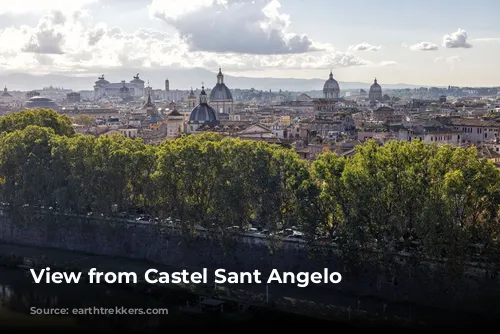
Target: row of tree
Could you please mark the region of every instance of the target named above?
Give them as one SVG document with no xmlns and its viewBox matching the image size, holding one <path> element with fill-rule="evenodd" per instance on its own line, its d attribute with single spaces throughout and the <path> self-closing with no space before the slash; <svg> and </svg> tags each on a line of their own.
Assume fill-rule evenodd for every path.
<svg viewBox="0 0 500 334">
<path fill-rule="evenodd" d="M 111 215 L 121 212 L 139 212 L 162 218 L 171 217 L 190 235 L 201 225 L 222 241 L 231 236 L 229 227 L 238 226 L 243 228 L 253 221 L 272 233 L 297 225 L 310 242 L 320 237 L 335 240 L 348 260 L 362 262 L 369 257 L 390 261 L 396 252 L 407 252 L 416 256 L 446 258 L 456 266 L 479 259 L 497 267 L 500 258 L 497 250 L 499 245 L 500 171 L 491 163 L 479 158 L 474 148 L 465 149 L 449 146 L 428 145 L 419 141 L 408 142 L 392 141 L 382 147 L 371 141 L 359 146 L 353 158 L 343 158 L 331 153 L 322 154 L 312 165 L 300 159 L 293 150 L 265 143 L 226 138 L 213 134 L 187 136 L 155 146 L 116 135 L 99 137 L 76 135 L 68 118 L 46 110 L 21 112 L 0 118 L 0 198 L 16 209 L 26 205 L 52 207 L 58 210 L 84 214 L 90 212 Z"/>
</svg>

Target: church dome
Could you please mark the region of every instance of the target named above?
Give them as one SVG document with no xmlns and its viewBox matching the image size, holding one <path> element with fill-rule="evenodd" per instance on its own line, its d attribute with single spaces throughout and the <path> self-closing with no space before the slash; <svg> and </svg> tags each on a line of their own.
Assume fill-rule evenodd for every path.
<svg viewBox="0 0 500 334">
<path fill-rule="evenodd" d="M 206 104 L 200 104 L 191 111 L 189 122 L 204 123 L 209 123 L 216 122 L 217 120 L 216 113 L 214 109 L 208 105 Z"/>
<path fill-rule="evenodd" d="M 8 92 L 7 87 L 5 87 L 3 93 L 2 92 L 2 97 L 11 97 L 12 95 Z"/>
<path fill-rule="evenodd" d="M 370 88 L 370 92 L 382 92 L 382 90 L 381 86 L 377 83 L 377 79 L 375 78 L 374 82 L 371 86 Z"/>
<path fill-rule="evenodd" d="M 224 84 L 223 75 L 220 68 L 219 67 L 219 72 L 217 76 L 217 83 L 210 93 L 210 101 L 232 101 L 233 99 L 231 92 L 228 87 Z"/>
<path fill-rule="evenodd" d="M 208 105 L 207 101 L 207 97 L 205 91 L 203 86 L 200 95 L 200 101 L 199 105 L 192 110 L 190 114 L 189 123 L 216 123 L 218 120 L 216 111 L 212 107 Z"/>
<path fill-rule="evenodd" d="M 59 106 L 53 100 L 47 97 L 37 96 L 35 96 L 26 101 L 24 106 L 30 109 L 47 108 L 56 108 Z"/>
<path fill-rule="evenodd" d="M 382 90 L 381 86 L 377 83 L 377 79 L 375 77 L 374 82 L 371 86 L 369 92 L 369 97 L 370 101 L 374 102 L 375 101 L 381 101 L 383 97 L 382 94 Z"/>
<path fill-rule="evenodd" d="M 330 71 L 329 78 L 325 83 L 323 89 L 323 94 L 324 98 L 330 100 L 339 98 L 340 89 L 338 83 L 333 77 L 332 71 Z"/>
<path fill-rule="evenodd" d="M 337 81 L 333 78 L 333 74 L 331 71 L 330 73 L 328 81 L 327 79 L 324 85 L 324 91 L 339 91 L 339 85 Z"/>
<path fill-rule="evenodd" d="M 232 95 L 228 87 L 224 84 L 218 84 L 211 90 L 210 97 L 210 101 L 224 101 L 233 100 Z"/>
</svg>

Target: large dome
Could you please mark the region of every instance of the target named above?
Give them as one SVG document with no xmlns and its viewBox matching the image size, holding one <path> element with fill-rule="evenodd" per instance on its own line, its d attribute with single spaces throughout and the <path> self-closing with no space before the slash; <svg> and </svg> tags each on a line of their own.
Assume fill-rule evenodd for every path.
<svg viewBox="0 0 500 334">
<path fill-rule="evenodd" d="M 228 87 L 223 83 L 221 84 L 216 84 L 216 86 L 211 90 L 210 95 L 210 101 L 228 101 L 233 100 L 232 95 Z"/>
<path fill-rule="evenodd" d="M 328 81 L 327 79 L 324 85 L 324 90 L 328 90 L 339 91 L 339 85 L 337 81 L 333 78 L 333 75 L 331 71 L 330 73 Z"/>
<path fill-rule="evenodd" d="M 214 123 L 218 121 L 216 110 L 207 104 L 207 96 L 203 87 L 200 96 L 200 101 L 199 105 L 192 110 L 190 114 L 189 123 Z"/>
<path fill-rule="evenodd" d="M 8 92 L 7 87 L 5 87 L 3 92 L 2 97 L 11 97 L 12 95 Z"/>
<path fill-rule="evenodd" d="M 377 79 L 375 77 L 374 82 L 370 88 L 369 93 L 369 97 L 370 101 L 382 101 L 383 97 L 382 94 L 382 90 L 381 86 L 377 83 Z"/>
<path fill-rule="evenodd" d="M 382 92 L 382 90 L 381 86 L 377 83 L 377 79 L 375 79 L 373 84 L 372 84 L 370 88 L 370 92 Z"/>
<path fill-rule="evenodd" d="M 323 95 L 325 99 L 330 99 L 328 100 L 334 99 L 338 99 L 340 90 L 338 82 L 333 78 L 333 74 L 330 71 L 329 78 L 325 83 L 323 89 Z"/>
<path fill-rule="evenodd" d="M 201 104 L 197 106 L 191 111 L 189 122 L 194 123 L 209 123 L 216 122 L 217 120 L 216 111 L 211 107 L 207 104 Z"/>
<path fill-rule="evenodd" d="M 31 109 L 46 108 L 57 108 L 58 106 L 52 99 L 45 97 L 39 96 L 35 96 L 26 101 L 25 105 L 26 107 Z"/>
<path fill-rule="evenodd" d="M 233 101 L 233 98 L 231 92 L 224 82 L 224 78 L 220 68 L 219 67 L 219 72 L 217 76 L 217 83 L 213 89 L 211 90 L 210 97 L 210 101 L 221 102 L 226 102 Z"/>
</svg>

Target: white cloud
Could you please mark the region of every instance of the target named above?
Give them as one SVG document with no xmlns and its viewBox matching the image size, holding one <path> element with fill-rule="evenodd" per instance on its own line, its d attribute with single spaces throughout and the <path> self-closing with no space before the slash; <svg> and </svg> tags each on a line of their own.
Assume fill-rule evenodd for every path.
<svg viewBox="0 0 500 334">
<path fill-rule="evenodd" d="M 220 5 L 224 6 L 227 1 L 205 0 L 169 0 L 168 2 L 160 0 L 153 0 L 149 7 L 150 13 L 154 16 L 158 15 L 166 19 L 176 19 L 181 16 L 189 13 L 197 11 L 204 8 L 208 8 L 214 5 Z"/>
<path fill-rule="evenodd" d="M 395 61 L 383 61 L 378 64 L 381 66 L 391 66 L 399 64 Z"/>
<path fill-rule="evenodd" d="M 27 42 L 22 49 L 23 52 L 30 52 L 42 54 L 63 54 L 62 46 L 64 41 L 64 26 L 67 21 L 66 17 L 61 11 L 54 11 L 49 15 L 42 17 L 34 31 Z"/>
<path fill-rule="evenodd" d="M 379 51 L 381 48 L 381 46 L 375 46 L 365 42 L 355 45 L 352 45 L 348 47 L 348 51 Z"/>
<path fill-rule="evenodd" d="M 443 47 L 448 48 L 470 48 L 473 46 L 467 42 L 468 36 L 466 31 L 462 29 L 459 28 L 457 31 L 447 35 L 443 36 Z"/>
<path fill-rule="evenodd" d="M 409 48 L 410 50 L 417 51 L 434 51 L 439 49 L 438 45 L 434 43 L 430 42 L 421 42 L 411 45 L 409 45 L 405 43 L 403 43 L 403 47 Z"/>
<path fill-rule="evenodd" d="M 120 67 L 157 68 L 164 66 L 172 66 L 189 68 L 200 67 L 215 71 L 220 64 L 228 71 L 260 70 L 271 69 L 323 69 L 371 65 L 371 63 L 349 52 L 335 51 L 331 45 L 325 45 L 326 51 L 292 54 L 259 55 L 251 54 L 206 52 L 197 51 L 191 52 L 189 44 L 176 34 L 172 35 L 153 29 L 140 29 L 134 32 L 127 32 L 118 27 L 109 27 L 104 23 L 92 24 L 88 16 L 81 15 L 53 13 L 54 14 L 42 17 L 36 27 L 23 26 L 19 28 L 7 28 L 0 31 L 0 68 L 5 70 L 40 73 L 71 72 L 69 73 L 91 72 Z"/>
<path fill-rule="evenodd" d="M 280 12 L 281 5 L 278 0 L 255 0 L 251 1 L 237 0 L 205 0 L 169 1 L 153 0 L 149 8 L 151 16 L 165 22 L 176 29 L 189 46 L 191 51 L 203 51 L 225 53 L 236 53 L 261 55 L 272 54 L 291 54 L 319 50 L 306 35 L 297 34 L 289 31 L 290 21 L 289 15 Z"/>
<path fill-rule="evenodd" d="M 99 1 L 97 0 L 52 0 L 48 1 L 32 0 L 16 0 L 12 1 L 8 1 L 8 3 L 3 3 L 0 7 L 0 14 L 7 13 L 19 14 L 23 13 L 34 12 L 43 13 L 52 10 L 56 10 L 64 12 L 71 12 L 78 9 L 90 4 Z"/>
<path fill-rule="evenodd" d="M 434 62 L 442 62 L 440 61 L 449 62 L 453 62 L 462 61 L 463 59 L 463 58 L 457 55 L 455 56 L 445 57 L 441 57 L 435 58 Z"/>
</svg>

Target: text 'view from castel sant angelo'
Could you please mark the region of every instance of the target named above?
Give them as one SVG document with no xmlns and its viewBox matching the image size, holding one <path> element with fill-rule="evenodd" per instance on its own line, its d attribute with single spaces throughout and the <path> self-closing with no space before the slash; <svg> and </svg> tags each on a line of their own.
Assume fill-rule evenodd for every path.
<svg viewBox="0 0 500 334">
<path fill-rule="evenodd" d="M 228 313 L 241 331 L 276 321 L 297 328 L 299 320 L 311 328 L 323 320 L 355 326 L 392 325 L 404 328 L 437 324 L 457 328 L 500 320 L 500 47 L 499 0 L 344 1 L 336 0 L 55 0 L 49 1 L 17 0 L 0 7 L 0 328 L 14 313 L 21 323 L 30 321 L 24 312 L 37 305 L 78 305 L 142 303 L 148 308 L 169 306 L 169 317 L 113 322 L 105 317 L 78 318 L 76 326 L 104 324 L 130 329 L 144 325 L 162 327 L 167 318 L 188 326 L 200 321 L 226 323 Z M 252 282 L 183 284 L 142 286 L 143 280 L 118 293 L 112 285 L 95 288 L 81 285 L 38 287 L 25 272 L 26 268 L 88 271 L 89 267 L 112 272 L 139 272 L 154 265 L 166 272 L 185 270 L 213 275 L 218 267 L 231 272 L 287 272 L 292 280 L 259 284 Z M 319 282 L 299 283 L 298 273 L 321 275 Z M 332 274 L 342 278 L 331 283 Z"/>
</svg>

